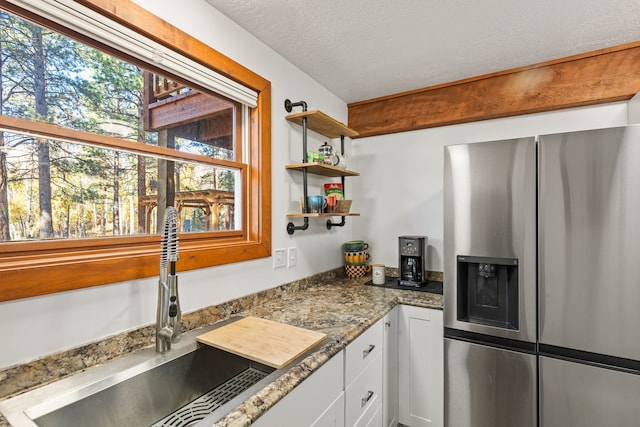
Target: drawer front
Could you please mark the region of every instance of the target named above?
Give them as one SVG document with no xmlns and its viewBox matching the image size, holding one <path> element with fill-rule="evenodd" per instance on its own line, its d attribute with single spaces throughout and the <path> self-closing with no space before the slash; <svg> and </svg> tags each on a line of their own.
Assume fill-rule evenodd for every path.
<svg viewBox="0 0 640 427">
<path fill-rule="evenodd" d="M 383 418 L 383 414 L 382 405 L 378 405 L 376 406 L 372 406 L 356 423 L 355 427 L 384 427 Z"/>
<path fill-rule="evenodd" d="M 310 426 L 312 427 L 344 427 L 345 417 L 345 400 L 344 393 L 343 391 L 327 410 Z"/>
<path fill-rule="evenodd" d="M 347 388 L 373 360 L 382 353 L 383 331 L 383 321 L 382 319 L 368 329 L 351 343 L 347 346 L 345 356 L 345 385 Z"/>
<path fill-rule="evenodd" d="M 383 358 L 379 353 L 352 383 L 346 390 L 345 413 L 345 426 L 351 427 L 355 425 L 370 408 L 376 408 L 382 405 L 382 366 Z"/>
</svg>

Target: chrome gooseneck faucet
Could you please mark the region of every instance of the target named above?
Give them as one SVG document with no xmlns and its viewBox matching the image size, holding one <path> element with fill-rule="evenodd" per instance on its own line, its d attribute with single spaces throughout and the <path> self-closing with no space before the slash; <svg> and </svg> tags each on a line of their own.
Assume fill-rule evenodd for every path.
<svg viewBox="0 0 640 427">
<path fill-rule="evenodd" d="M 170 350 L 172 342 L 178 342 L 181 338 L 181 312 L 178 291 L 178 279 L 176 273 L 176 262 L 178 258 L 177 219 L 176 208 L 168 207 L 165 212 L 161 241 L 160 275 L 159 276 L 156 333 L 156 352 L 164 353 Z"/>
</svg>

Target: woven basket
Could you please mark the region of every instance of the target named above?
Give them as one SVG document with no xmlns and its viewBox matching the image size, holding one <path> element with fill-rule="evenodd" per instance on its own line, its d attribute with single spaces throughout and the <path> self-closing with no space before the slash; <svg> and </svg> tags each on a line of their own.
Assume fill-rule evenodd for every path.
<svg viewBox="0 0 640 427">
<path fill-rule="evenodd" d="M 352 200 L 338 200 L 335 208 L 334 213 L 341 213 L 348 214 L 350 210 L 352 202 Z"/>
</svg>

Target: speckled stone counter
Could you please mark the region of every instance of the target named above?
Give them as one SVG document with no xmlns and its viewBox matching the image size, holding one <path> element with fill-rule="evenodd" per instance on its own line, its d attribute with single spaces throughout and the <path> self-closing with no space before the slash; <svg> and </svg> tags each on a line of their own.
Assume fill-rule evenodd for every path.
<svg viewBox="0 0 640 427">
<path fill-rule="evenodd" d="M 444 305 L 442 295 L 410 290 L 399 290 L 363 285 L 371 276 L 355 279 L 346 278 L 341 274 L 342 268 L 305 280 L 295 282 L 182 316 L 186 330 L 190 330 L 209 325 L 233 315 L 245 316 L 250 315 L 326 333 L 328 338 L 323 346 L 301 362 L 292 367 L 283 375 L 232 411 L 217 423 L 216 427 L 235 427 L 248 426 L 317 369 L 354 339 L 380 319 L 397 304 L 404 304 L 439 309 Z M 154 330 L 152 325 L 144 328 L 65 352 L 58 353 L 30 363 L 0 371 L 0 398 L 8 397 L 48 383 L 73 373 L 154 344 Z M 9 425 L 0 415 L 0 427 Z"/>
</svg>

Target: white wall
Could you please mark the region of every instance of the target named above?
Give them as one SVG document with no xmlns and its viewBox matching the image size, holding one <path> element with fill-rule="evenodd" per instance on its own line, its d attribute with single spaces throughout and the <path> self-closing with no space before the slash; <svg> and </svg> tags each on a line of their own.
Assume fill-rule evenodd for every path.
<svg viewBox="0 0 640 427">
<path fill-rule="evenodd" d="M 311 109 L 320 109 L 343 122 L 347 122 L 347 108 L 345 103 L 252 36 L 219 13 L 203 0 L 180 0 L 180 13 L 173 13 L 176 3 L 172 0 L 138 0 L 139 4 L 272 82 L 272 248 L 298 247 L 297 267 L 273 270 L 271 258 L 188 272 L 179 273 L 181 303 L 183 312 L 189 312 L 341 266 L 340 244 L 351 238 L 351 221 L 344 227 L 327 231 L 323 221 L 310 221 L 310 228 L 290 236 L 286 233 L 286 213 L 299 208 L 301 176 L 298 172 L 285 172 L 284 164 L 301 161 L 302 155 L 301 133 L 299 127 L 284 120 L 285 112 L 283 105 L 286 98 L 306 101 Z M 152 278 L 32 298 L 0 303 L 0 334 L 4 343 L 0 355 L 0 369 L 146 325 L 154 323 L 157 295 L 157 278 Z M 309 149 L 316 149 L 324 140 L 320 135 L 310 135 Z M 315 193 L 326 179 L 309 179 Z"/>
<path fill-rule="evenodd" d="M 371 244 L 372 262 L 398 267 L 398 235 L 428 235 L 428 270 L 443 271 L 443 173 L 444 145 L 506 139 L 555 133 L 627 125 L 627 103 L 615 103 L 604 105 L 477 122 L 388 135 L 357 139 L 353 143 L 352 167 L 362 174 L 356 182 L 354 210 L 364 213 L 354 224 L 354 238 L 363 239 Z"/>
</svg>

